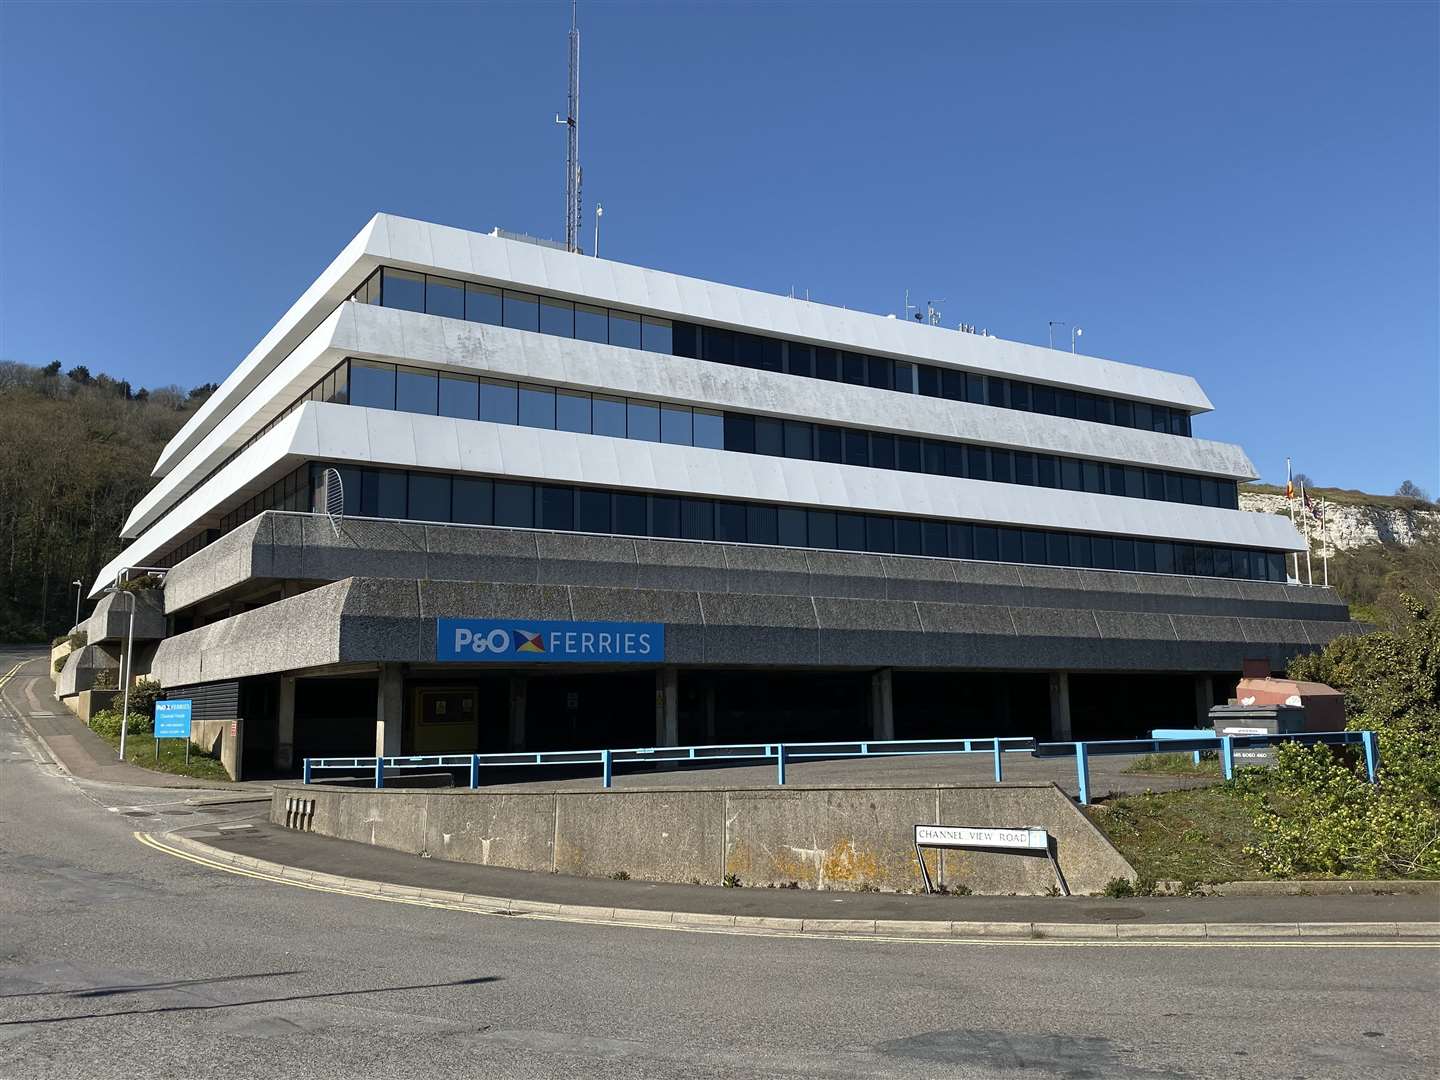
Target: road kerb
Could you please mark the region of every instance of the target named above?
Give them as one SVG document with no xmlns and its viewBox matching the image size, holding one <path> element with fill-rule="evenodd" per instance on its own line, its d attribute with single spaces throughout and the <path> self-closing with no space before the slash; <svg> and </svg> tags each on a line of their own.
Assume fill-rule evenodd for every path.
<svg viewBox="0 0 1440 1080">
<path fill-rule="evenodd" d="M 680 927 L 730 927 L 741 930 L 854 937 L 944 935 L 960 938 L 1045 939 L 1058 941 L 1153 940 L 1314 940 L 1333 939 L 1393 941 L 1399 938 L 1440 938 L 1440 921 L 1417 923 L 1052 923 L 907 920 L 804 919 L 563 904 L 471 894 L 355 878 L 286 865 L 226 851 L 176 833 L 166 834 L 138 834 L 209 864 L 264 875 L 294 883 L 395 900 L 415 900 L 487 913 Z"/>
</svg>

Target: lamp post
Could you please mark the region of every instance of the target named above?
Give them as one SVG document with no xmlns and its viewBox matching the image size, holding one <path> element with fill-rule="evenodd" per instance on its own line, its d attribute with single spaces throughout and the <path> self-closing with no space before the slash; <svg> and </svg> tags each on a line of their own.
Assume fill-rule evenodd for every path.
<svg viewBox="0 0 1440 1080">
<path fill-rule="evenodd" d="M 603 214 L 603 206 L 597 202 L 595 212 L 595 229 L 594 256 L 599 258 L 600 236 L 600 225 Z"/>
<path fill-rule="evenodd" d="M 121 672 L 122 680 L 122 722 L 120 734 L 119 759 L 124 762 L 128 721 L 128 709 L 133 658 L 133 635 L 135 614 L 137 602 L 134 590 L 122 589 L 124 575 L 131 570 L 138 570 L 150 573 L 159 573 L 162 577 L 168 572 L 168 568 L 146 567 L 121 567 L 117 572 L 114 586 L 107 590 L 117 594 L 128 593 L 131 603 L 125 648 L 122 657 Z"/>
<path fill-rule="evenodd" d="M 76 589 L 75 612 L 75 626 L 79 623 L 80 606 L 83 593 L 83 585 L 82 581 L 77 579 L 71 583 Z"/>
<path fill-rule="evenodd" d="M 1073 327 L 1071 334 L 1072 354 L 1076 353 L 1076 339 L 1083 335 L 1083 329 L 1078 327 Z"/>
</svg>

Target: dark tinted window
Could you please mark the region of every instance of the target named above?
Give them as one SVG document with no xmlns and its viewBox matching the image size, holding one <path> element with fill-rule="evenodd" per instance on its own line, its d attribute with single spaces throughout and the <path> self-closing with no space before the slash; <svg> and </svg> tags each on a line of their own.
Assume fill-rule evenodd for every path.
<svg viewBox="0 0 1440 1080">
<path fill-rule="evenodd" d="M 754 421 L 755 435 L 755 453 L 771 456 L 783 456 L 785 447 L 784 422 L 778 419 L 757 416 Z"/>
<path fill-rule="evenodd" d="M 1070 556 L 1069 533 L 1048 533 L 1046 537 L 1046 561 L 1052 565 L 1070 565 Z"/>
<path fill-rule="evenodd" d="M 1053 387 L 1043 386 L 1036 386 L 1033 391 L 1032 397 L 1033 401 L 1033 411 L 1048 415 L 1054 415 L 1056 410 L 1055 392 Z"/>
<path fill-rule="evenodd" d="M 987 394 L 987 404 L 996 407 L 1008 407 L 1006 389 L 1008 384 L 1007 380 L 995 377 L 991 377 L 988 381 Z"/>
<path fill-rule="evenodd" d="M 451 479 L 449 475 L 424 473 L 410 473 L 407 517 L 414 520 L 438 522 L 447 522 L 451 520 Z"/>
<path fill-rule="evenodd" d="M 1022 562 L 1024 554 L 1022 533 L 1020 529 L 1007 528 L 1001 528 L 999 532 L 1000 536 L 1000 560 L 1007 562 Z"/>
<path fill-rule="evenodd" d="M 1022 411 L 1029 411 L 1031 407 L 1031 386 L 1027 383 L 1011 380 L 1009 385 L 1010 407 Z"/>
<path fill-rule="evenodd" d="M 714 538 L 714 505 L 710 500 L 686 498 L 682 500 L 682 537 L 689 539 L 709 540 Z"/>
<path fill-rule="evenodd" d="M 837 516 L 833 511 L 807 511 L 808 527 L 808 541 L 811 547 L 827 549 L 837 548 Z"/>
<path fill-rule="evenodd" d="M 1064 389 L 1056 389 L 1055 394 L 1055 411 L 1057 416 L 1072 418 L 1076 417 L 1076 396 L 1074 390 Z"/>
<path fill-rule="evenodd" d="M 993 481 L 1008 483 L 1014 482 L 1012 463 L 1012 455 L 1010 451 L 997 449 L 992 449 L 990 453 L 991 463 L 991 477 Z"/>
<path fill-rule="evenodd" d="M 642 348 L 642 326 L 640 317 L 629 313 L 610 310 L 609 315 L 609 344 L 634 349 Z"/>
<path fill-rule="evenodd" d="M 1202 496 L 1200 478 L 1192 475 L 1185 475 L 1181 477 L 1182 501 L 1189 504 L 1198 505 L 1202 503 Z"/>
<path fill-rule="evenodd" d="M 779 507 L 778 512 L 778 543 L 785 546 L 804 547 L 807 543 L 807 512 L 802 509 L 790 507 Z"/>
<path fill-rule="evenodd" d="M 985 480 L 990 479 L 989 458 L 988 448 L 971 446 L 967 448 L 966 456 L 967 460 L 967 476 L 972 479 Z"/>
<path fill-rule="evenodd" d="M 864 550 L 866 545 L 865 528 L 865 517 L 859 514 L 847 513 L 836 513 L 837 546 L 841 549 L 857 551 Z"/>
<path fill-rule="evenodd" d="M 523 426 L 551 429 L 555 428 L 555 391 L 549 387 L 521 384 L 519 388 L 519 405 L 518 414 L 519 424 Z"/>
<path fill-rule="evenodd" d="M 575 306 L 570 302 L 546 297 L 541 300 L 539 311 L 539 328 L 540 332 L 563 337 L 575 337 Z"/>
<path fill-rule="evenodd" d="M 762 338 L 761 343 L 759 367 L 763 370 L 779 372 L 783 370 L 783 346 L 781 340 L 769 338 Z"/>
<path fill-rule="evenodd" d="M 681 498 L 673 496 L 654 495 L 650 496 L 650 536 L 673 538 L 682 536 L 681 507 Z"/>
<path fill-rule="evenodd" d="M 960 444 L 946 442 L 943 446 L 944 450 L 943 473 L 947 476 L 961 478 L 966 476 L 965 456 L 966 452 L 966 447 Z"/>
<path fill-rule="evenodd" d="M 699 328 L 692 324 L 677 322 L 672 322 L 672 334 L 674 354 L 678 356 L 693 358 L 698 358 L 699 354 L 698 342 Z"/>
<path fill-rule="evenodd" d="M 1036 530 L 1024 530 L 1023 535 L 1024 562 L 1038 565 L 1047 563 L 1046 533 Z"/>
<path fill-rule="evenodd" d="M 895 437 L 887 434 L 873 433 L 871 437 L 871 463 L 873 467 L 887 469 L 895 469 Z"/>
<path fill-rule="evenodd" d="M 478 419 L 478 401 L 479 385 L 477 377 L 444 373 L 440 373 L 439 378 L 438 403 L 439 415 L 450 417 L 469 419 Z"/>
<path fill-rule="evenodd" d="M 433 415 L 437 413 L 437 381 L 436 372 L 413 368 L 401 367 L 397 371 L 396 407 L 399 411 L 412 412 Z"/>
<path fill-rule="evenodd" d="M 591 415 L 592 433 L 617 438 L 625 438 L 627 433 L 626 404 L 625 399 L 594 394 L 591 403 Z"/>
<path fill-rule="evenodd" d="M 537 526 L 548 529 L 569 531 L 575 528 L 575 510 L 574 489 L 567 486 L 543 485 L 537 489 Z"/>
<path fill-rule="evenodd" d="M 1157 470 L 1147 470 L 1145 472 L 1145 497 L 1152 500 L 1165 500 L 1165 479 L 1164 474 Z"/>
<path fill-rule="evenodd" d="M 918 555 L 923 554 L 923 548 L 921 522 L 915 519 L 899 518 L 894 521 L 894 550 L 901 554 Z"/>
<path fill-rule="evenodd" d="M 925 440 L 922 447 L 923 465 L 923 472 L 934 475 L 942 475 L 945 471 L 945 453 L 947 444 L 932 440 Z"/>
<path fill-rule="evenodd" d="M 744 542 L 747 536 L 746 509 L 743 504 L 722 502 L 715 504 L 715 540 L 732 542 Z"/>
<path fill-rule="evenodd" d="M 1077 491 L 1082 489 L 1083 483 L 1081 464 L 1080 460 L 1072 458 L 1059 458 L 1061 481 L 1061 486 L 1066 490 Z"/>
<path fill-rule="evenodd" d="M 822 461 L 840 463 L 843 459 L 843 439 L 841 429 L 825 426 L 816 426 L 816 458 Z"/>
<path fill-rule="evenodd" d="M 761 367 L 761 357 L 762 339 L 754 335 L 743 333 L 735 333 L 734 338 L 734 363 L 741 366 L 756 368 Z"/>
<path fill-rule="evenodd" d="M 919 365 L 916 371 L 916 381 L 919 394 L 930 397 L 940 397 L 940 370 L 930 365 Z"/>
<path fill-rule="evenodd" d="M 973 530 L 973 557 L 981 560 L 996 561 L 999 556 L 999 545 L 998 530 L 992 526 L 977 526 Z"/>
<path fill-rule="evenodd" d="M 896 441 L 896 463 L 898 468 L 905 471 L 916 472 L 921 471 L 921 440 L 911 437 L 900 436 Z"/>
<path fill-rule="evenodd" d="M 865 520 L 866 528 L 866 550 L 879 553 L 892 553 L 894 549 L 894 523 L 891 518 L 874 515 L 867 515 Z"/>
<path fill-rule="evenodd" d="M 842 359 L 842 380 L 847 383 L 860 385 L 865 383 L 865 357 L 860 354 L 845 352 Z"/>
<path fill-rule="evenodd" d="M 496 525 L 516 527 L 532 527 L 534 519 L 534 499 L 532 484 L 507 481 L 495 481 L 494 486 L 494 521 Z"/>
<path fill-rule="evenodd" d="M 966 397 L 969 402 L 981 404 L 985 403 L 985 376 L 974 374 L 966 374 Z"/>
<path fill-rule="evenodd" d="M 425 293 L 425 311 L 430 314 L 456 318 L 465 318 L 465 287 L 461 281 L 427 275 Z"/>
<path fill-rule="evenodd" d="M 755 452 L 755 425 L 754 418 L 744 414 L 726 413 L 724 418 L 725 434 L 725 449 L 729 451 L 751 453 Z"/>
<path fill-rule="evenodd" d="M 962 559 L 969 559 L 973 557 L 973 528 L 970 524 L 958 523 L 946 525 L 948 550 L 951 557 Z"/>
<path fill-rule="evenodd" d="M 539 304 L 538 295 L 504 290 L 503 299 L 503 324 L 508 327 L 533 331 L 538 330 L 539 320 Z"/>
<path fill-rule="evenodd" d="M 643 350 L 665 355 L 673 354 L 673 342 L 672 323 L 668 320 L 645 317 L 643 320 L 642 337 Z"/>
<path fill-rule="evenodd" d="M 1037 482 L 1035 468 L 1035 455 L 1028 452 L 1017 451 L 1013 453 L 1014 479 L 1017 484 L 1033 485 Z"/>
<path fill-rule="evenodd" d="M 465 292 L 465 318 L 470 321 L 498 325 L 502 320 L 502 306 L 500 290 L 483 285 L 467 284 Z"/>
<path fill-rule="evenodd" d="M 812 346 L 805 344 L 789 343 L 787 351 L 787 370 L 792 374 L 808 377 L 814 376 L 814 350 Z"/>
<path fill-rule="evenodd" d="M 556 395 L 556 426 L 558 430 L 585 433 L 591 433 L 591 415 L 592 399 L 588 393 L 566 390 L 559 390 Z"/>
<path fill-rule="evenodd" d="M 382 302 L 385 307 L 421 312 L 425 311 L 425 294 L 424 275 L 407 271 L 384 268 L 382 272 Z"/>
<path fill-rule="evenodd" d="M 613 529 L 618 534 L 643 536 L 648 534 L 648 510 L 646 495 L 626 492 L 615 494 L 612 501 Z"/>
<path fill-rule="evenodd" d="M 871 387 L 886 389 L 894 389 L 894 364 L 890 358 L 874 356 L 869 356 L 868 361 L 867 381 Z"/>
<path fill-rule="evenodd" d="M 1154 572 L 1156 568 L 1156 546 L 1153 541 L 1145 540 L 1136 540 L 1135 545 L 1135 569 L 1146 572 Z"/>
<path fill-rule="evenodd" d="M 923 540 L 923 555 L 943 557 L 949 554 L 946 532 L 946 523 L 938 521 L 925 521 L 922 528 Z"/>
<path fill-rule="evenodd" d="M 1059 486 L 1059 475 L 1056 458 L 1049 455 L 1036 455 L 1037 479 L 1039 486 L 1053 488 Z"/>
<path fill-rule="evenodd" d="M 574 508 L 576 529 L 584 532 L 607 533 L 612 531 L 611 498 L 608 492 L 578 487 L 575 492 Z"/>
<path fill-rule="evenodd" d="M 660 411 L 658 402 L 627 399 L 626 406 L 627 423 L 625 436 L 630 439 L 654 442 L 660 442 Z"/>
<path fill-rule="evenodd" d="M 605 308 L 582 304 L 576 304 L 574 314 L 575 338 L 600 343 L 608 343 L 608 314 Z"/>
<path fill-rule="evenodd" d="M 870 462 L 869 455 L 869 444 L 868 435 L 864 431 L 846 430 L 844 434 L 845 448 L 845 463 L 853 465 L 868 466 Z"/>
<path fill-rule="evenodd" d="M 752 504 L 746 507 L 747 515 L 747 534 L 748 542 L 752 543 L 773 545 L 777 543 L 778 533 L 777 507 L 769 505 Z"/>
<path fill-rule="evenodd" d="M 491 480 L 460 476 L 455 476 L 452 485 L 452 520 L 461 523 L 488 525 L 492 523 L 492 484 Z"/>
<path fill-rule="evenodd" d="M 1099 463 L 1085 460 L 1082 464 L 1083 482 L 1083 490 L 1090 493 L 1102 493 L 1104 489 L 1103 468 Z"/>
<path fill-rule="evenodd" d="M 944 368 L 941 372 L 941 396 L 948 400 L 965 400 L 965 373 Z"/>
<path fill-rule="evenodd" d="M 730 331 L 716 328 L 704 327 L 702 339 L 703 358 L 708 361 L 730 364 L 735 361 L 735 335 Z"/>
<path fill-rule="evenodd" d="M 1108 537 L 1092 537 L 1091 542 L 1092 564 L 1097 569 L 1114 569 L 1113 541 Z"/>
<path fill-rule="evenodd" d="M 823 347 L 816 347 L 814 351 L 815 355 L 815 373 L 817 378 L 832 381 L 839 381 L 839 355 L 835 350 Z"/>
<path fill-rule="evenodd" d="M 395 388 L 396 370 L 394 365 L 353 359 L 350 364 L 350 405 L 389 409 L 395 408 Z"/>
</svg>

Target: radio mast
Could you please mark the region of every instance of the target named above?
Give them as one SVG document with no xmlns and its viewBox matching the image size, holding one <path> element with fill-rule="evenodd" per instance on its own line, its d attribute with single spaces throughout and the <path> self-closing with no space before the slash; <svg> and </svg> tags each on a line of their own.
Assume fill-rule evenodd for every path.
<svg viewBox="0 0 1440 1080">
<path fill-rule="evenodd" d="M 569 252 L 580 253 L 580 235 L 582 224 L 581 187 L 582 170 L 580 165 L 578 144 L 580 101 L 579 72 L 580 38 L 577 21 L 577 0 L 572 0 L 572 23 L 569 35 L 569 76 L 567 116 L 563 119 L 557 115 L 555 123 L 567 125 L 567 164 L 565 245 Z"/>
</svg>

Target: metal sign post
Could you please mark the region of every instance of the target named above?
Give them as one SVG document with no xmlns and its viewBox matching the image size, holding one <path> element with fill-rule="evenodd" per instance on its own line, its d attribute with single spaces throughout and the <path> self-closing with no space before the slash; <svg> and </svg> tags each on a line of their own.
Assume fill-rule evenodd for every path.
<svg viewBox="0 0 1440 1080">
<path fill-rule="evenodd" d="M 1069 891 L 1055 855 L 1054 841 L 1044 829 L 1032 827 L 1017 828 L 916 825 L 914 829 L 914 848 L 927 895 L 933 892 L 933 885 L 920 848 L 988 850 L 1030 854 L 1044 853 L 1051 864 L 1061 895 L 1070 896 Z"/>
</svg>

